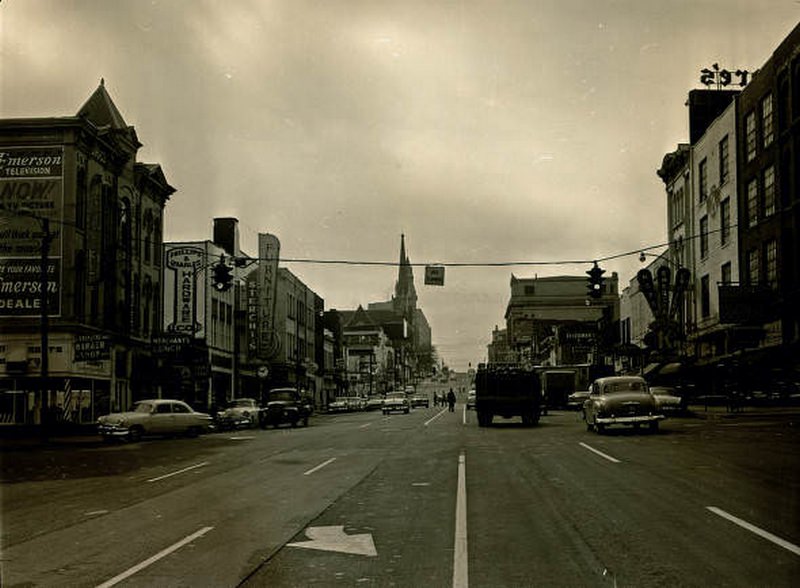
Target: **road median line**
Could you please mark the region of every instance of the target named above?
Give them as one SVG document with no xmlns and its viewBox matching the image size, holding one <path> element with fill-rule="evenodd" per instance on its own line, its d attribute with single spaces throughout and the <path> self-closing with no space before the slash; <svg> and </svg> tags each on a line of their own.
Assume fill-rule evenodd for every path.
<svg viewBox="0 0 800 588">
<path fill-rule="evenodd" d="M 467 516 L 465 470 L 465 455 L 462 451 L 459 457 L 455 531 L 454 546 L 453 577 L 453 588 L 468 588 L 468 560 L 467 537 Z"/>
<path fill-rule="evenodd" d="M 96 588 L 109 588 L 121 582 L 177 550 L 187 544 L 204 535 L 215 527 L 208 526 L 203 528 L 179 541 L 144 561 L 130 568 L 124 572 L 97 586 Z"/>
<path fill-rule="evenodd" d="M 744 520 L 737 517 L 717 507 L 711 506 L 706 506 L 707 510 L 757 535 L 799 556 L 800 556 L 800 547 L 785 540 Z"/>
<path fill-rule="evenodd" d="M 596 454 L 613 463 L 621 463 L 619 460 L 592 447 L 587 444 L 580 442 L 579 444 L 586 449 Z"/>
<path fill-rule="evenodd" d="M 329 459 L 313 468 L 305 472 L 304 473 L 303 475 L 307 476 L 312 474 L 317 471 L 323 468 L 331 463 L 337 459 L 335 457 Z"/>
<path fill-rule="evenodd" d="M 205 466 L 211 462 L 202 462 L 197 464 L 187 467 L 177 471 L 173 472 L 160 476 L 146 480 L 149 483 L 162 480 L 185 472 Z"/>
</svg>

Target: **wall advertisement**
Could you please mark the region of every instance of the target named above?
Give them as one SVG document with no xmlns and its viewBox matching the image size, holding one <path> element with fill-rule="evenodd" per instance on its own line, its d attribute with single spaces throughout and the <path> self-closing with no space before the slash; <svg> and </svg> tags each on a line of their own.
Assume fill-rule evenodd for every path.
<svg viewBox="0 0 800 588">
<path fill-rule="evenodd" d="M 47 276 L 47 308 L 49 316 L 61 316 L 62 271 L 61 273 L 63 210 L 64 206 L 63 183 L 63 147 L 0 147 L 0 211 L 5 221 L 0 227 L 0 317 L 41 317 L 41 249 L 44 236 L 44 219 L 48 220 L 51 239 L 48 255 Z"/>
</svg>

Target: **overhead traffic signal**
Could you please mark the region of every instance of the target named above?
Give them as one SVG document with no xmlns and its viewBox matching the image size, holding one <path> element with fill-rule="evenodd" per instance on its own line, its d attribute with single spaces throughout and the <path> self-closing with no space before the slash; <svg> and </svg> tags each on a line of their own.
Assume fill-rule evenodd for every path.
<svg viewBox="0 0 800 588">
<path fill-rule="evenodd" d="M 588 279 L 587 290 L 589 296 L 596 299 L 602 298 L 604 285 L 604 278 L 602 277 L 605 272 L 606 271 L 598 266 L 597 262 L 595 262 L 592 268 L 586 272 L 589 277 Z"/>
<path fill-rule="evenodd" d="M 220 260 L 216 265 L 213 266 L 213 287 L 218 291 L 223 292 L 230 289 L 233 281 L 232 268 L 226 265 L 222 256 Z"/>
</svg>

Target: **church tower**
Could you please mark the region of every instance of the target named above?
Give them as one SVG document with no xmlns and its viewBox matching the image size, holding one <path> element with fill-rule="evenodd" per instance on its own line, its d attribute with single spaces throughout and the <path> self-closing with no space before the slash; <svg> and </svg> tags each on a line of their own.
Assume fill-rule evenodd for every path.
<svg viewBox="0 0 800 588">
<path fill-rule="evenodd" d="M 413 319 L 417 306 L 417 295 L 414 283 L 413 270 L 406 253 L 405 246 L 404 235 L 401 235 L 401 242 L 398 277 L 395 287 L 395 291 L 393 299 L 393 303 L 395 312 L 405 318 L 409 323 L 413 323 Z"/>
</svg>

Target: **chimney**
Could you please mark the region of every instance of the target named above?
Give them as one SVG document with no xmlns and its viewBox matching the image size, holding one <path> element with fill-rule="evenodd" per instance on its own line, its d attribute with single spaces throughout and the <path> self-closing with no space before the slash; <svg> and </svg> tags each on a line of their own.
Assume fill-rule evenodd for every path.
<svg viewBox="0 0 800 588">
<path fill-rule="evenodd" d="M 224 249 L 227 254 L 231 256 L 239 256 L 240 253 L 239 244 L 238 219 L 229 217 L 224 218 L 213 218 L 213 240 L 214 244 Z"/>
</svg>

